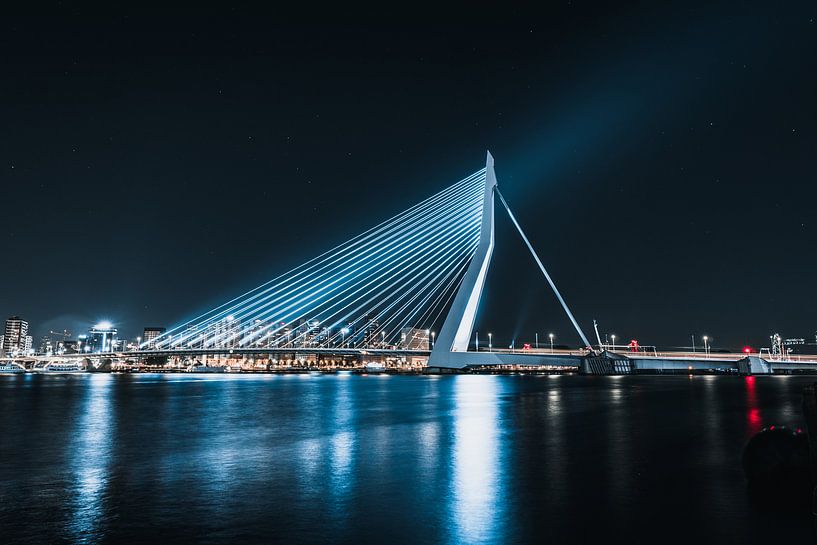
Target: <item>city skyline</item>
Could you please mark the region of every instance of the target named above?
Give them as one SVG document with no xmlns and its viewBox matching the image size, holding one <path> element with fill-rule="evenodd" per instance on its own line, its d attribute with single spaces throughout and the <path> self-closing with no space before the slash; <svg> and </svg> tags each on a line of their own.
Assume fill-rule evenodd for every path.
<svg viewBox="0 0 817 545">
<path fill-rule="evenodd" d="M 625 7 L 559 7 L 544 21 L 476 21 L 474 26 L 406 24 L 364 28 L 347 21 L 328 28 L 259 24 L 241 10 L 218 21 L 171 13 L 159 20 L 144 13 L 91 25 L 93 33 L 76 32 L 88 23 L 57 10 L 37 22 L 22 18 L 8 22 L 6 68 L 17 75 L 8 88 L 5 179 L 7 231 L 9 244 L 26 249 L 48 248 L 46 266 L 5 268 L 0 274 L 7 290 L 0 311 L 27 316 L 37 338 L 49 330 L 76 330 L 109 319 L 133 337 L 147 324 L 170 327 L 335 245 L 440 188 L 457 174 L 474 169 L 487 147 L 500 158 L 497 168 L 506 194 L 585 328 L 595 319 L 603 330 L 663 346 L 679 346 L 691 335 L 709 335 L 729 346 L 756 345 L 776 333 L 808 338 L 816 328 L 808 272 L 815 266 L 812 151 L 815 147 L 814 60 L 796 53 L 814 45 L 813 8 L 795 5 L 784 11 L 732 13 L 727 8 L 685 9 L 655 7 L 663 19 Z M 506 223 L 497 223 L 497 253 L 476 328 L 511 340 L 553 330 L 567 341 L 571 329 Z M 336 85 L 323 85 L 328 72 Z M 252 84 L 241 75 L 257 74 Z"/>
</svg>

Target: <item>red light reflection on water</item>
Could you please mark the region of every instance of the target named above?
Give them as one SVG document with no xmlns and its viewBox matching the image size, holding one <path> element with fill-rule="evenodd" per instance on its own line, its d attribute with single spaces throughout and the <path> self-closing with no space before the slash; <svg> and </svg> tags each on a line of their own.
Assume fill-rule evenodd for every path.
<svg viewBox="0 0 817 545">
<path fill-rule="evenodd" d="M 756 388 L 756 379 L 752 376 L 746 376 L 745 380 L 747 396 L 747 430 L 750 436 L 759 432 L 762 427 L 762 420 L 758 406 Z"/>
</svg>

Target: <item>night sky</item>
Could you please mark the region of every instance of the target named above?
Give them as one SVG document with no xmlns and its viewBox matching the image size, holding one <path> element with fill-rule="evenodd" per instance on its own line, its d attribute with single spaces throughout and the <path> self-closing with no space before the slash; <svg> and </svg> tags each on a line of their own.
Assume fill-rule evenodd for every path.
<svg viewBox="0 0 817 545">
<path fill-rule="evenodd" d="M 494 154 L 500 187 L 589 337 L 596 318 L 601 331 L 665 347 L 690 345 L 690 334 L 713 336 L 715 347 L 767 346 L 770 333 L 813 339 L 817 328 L 817 166 L 817 4 L 804 0 L 762 10 L 685 2 L 638 6 L 567 2 L 538 13 L 470 8 L 471 13 L 393 13 L 376 22 L 374 14 L 324 13 L 315 21 L 305 13 L 263 13 L 250 8 L 102 13 L 60 5 L 42 13 L 6 15 L 0 22 L 3 80 L 0 90 L 0 178 L 4 251 L 0 276 L 0 313 L 28 318 L 37 334 L 66 327 L 76 333 L 102 318 L 113 321 L 125 335 L 136 336 L 143 326 L 171 326 L 263 282 L 396 213 L 483 166 L 486 148 Z M 577 344 L 577 336 L 504 215 L 498 209 L 497 244 L 477 329 L 492 332 L 498 344 L 554 332 L 558 342 Z"/>
</svg>

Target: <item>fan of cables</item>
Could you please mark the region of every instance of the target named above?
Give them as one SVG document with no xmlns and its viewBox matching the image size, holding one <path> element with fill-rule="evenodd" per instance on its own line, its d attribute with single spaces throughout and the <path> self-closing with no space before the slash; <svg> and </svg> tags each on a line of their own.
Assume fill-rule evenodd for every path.
<svg viewBox="0 0 817 545">
<path fill-rule="evenodd" d="M 193 319 L 176 326 L 151 341 L 149 348 L 264 348 L 312 346 L 321 347 L 363 347 L 376 342 L 379 347 L 398 343 L 406 330 L 425 330 L 437 323 L 456 291 L 479 242 L 486 171 L 482 169 L 386 221 L 295 268 Z"/>
</svg>

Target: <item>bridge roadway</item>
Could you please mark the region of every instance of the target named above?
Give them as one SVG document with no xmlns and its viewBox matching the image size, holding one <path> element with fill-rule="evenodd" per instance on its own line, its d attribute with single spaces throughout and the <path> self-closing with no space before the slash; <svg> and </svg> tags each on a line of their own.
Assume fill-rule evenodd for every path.
<svg viewBox="0 0 817 545">
<path fill-rule="evenodd" d="M 156 357 L 182 358 L 211 357 L 233 358 L 237 356 L 252 357 L 280 357 L 290 356 L 293 360 L 312 356 L 327 358 L 356 358 L 362 361 L 415 358 L 427 361 L 431 351 L 388 348 L 345 348 L 333 347 L 329 348 L 309 347 L 288 348 L 277 347 L 275 348 L 245 348 L 181 349 L 126 351 L 99 353 L 86 353 L 66 354 L 58 356 L 31 356 L 18 359 L 29 361 L 33 360 L 78 359 L 90 358 L 95 360 L 108 358 L 122 360 Z M 503 349 L 483 350 L 479 351 L 478 364 L 491 365 L 549 367 L 560 368 L 566 370 L 578 370 L 581 359 L 587 352 L 572 350 L 532 350 L 526 351 Z"/>
<path fill-rule="evenodd" d="M 309 355 L 353 356 L 396 357 L 429 357 L 430 350 L 386 349 L 324 348 L 312 347 L 284 348 L 277 347 L 275 348 L 240 348 L 184 349 L 121 351 L 117 352 L 64 354 L 58 357 L 77 358 L 119 358 L 124 359 L 136 357 L 140 358 L 151 357 L 230 356 L 288 355 L 293 354 L 298 356 Z"/>
<path fill-rule="evenodd" d="M 510 368 L 525 367 L 544 367 L 593 374 L 651 374 L 697 372 L 719 372 L 747 374 L 785 374 L 795 372 L 817 373 L 817 355 L 791 355 L 784 360 L 771 358 L 767 355 L 735 353 L 670 352 L 604 352 L 600 354 L 588 354 L 585 350 L 545 349 L 523 350 L 495 349 L 481 349 L 475 364 Z M 156 357 L 193 358 L 198 356 L 225 357 L 280 356 L 291 356 L 292 360 L 313 356 L 319 357 L 356 358 L 362 362 L 393 359 L 416 358 L 427 361 L 431 351 L 384 348 L 337 348 L 300 347 L 296 348 L 240 348 L 153 350 L 66 354 L 58 356 L 35 356 L 8 358 L 19 362 L 37 360 L 43 361 L 89 358 L 97 360 L 107 358 L 122 360 Z M 468 352 L 469 360 L 474 361 L 475 352 Z"/>
<path fill-rule="evenodd" d="M 364 355 L 395 357 L 427 357 L 431 354 L 429 350 L 418 350 L 390 348 L 348 348 L 332 347 L 328 348 L 312 347 L 277 347 L 273 348 L 221 348 L 199 349 L 190 348 L 184 349 L 157 349 L 145 350 L 64 354 L 56 357 L 77 358 L 89 357 L 98 358 L 102 357 L 119 358 L 133 357 L 203 355 L 219 356 L 228 355 L 255 355 L 278 354 L 357 356 Z M 515 350 L 505 349 L 481 349 L 479 353 L 489 358 L 491 354 L 504 354 L 524 357 L 531 356 L 566 356 L 570 358 L 580 357 L 586 354 L 584 350 L 548 349 Z M 47 356 L 33 356 L 20 359 L 45 358 Z"/>
<path fill-rule="evenodd" d="M 817 356 L 809 355 L 791 355 L 783 359 L 766 355 L 762 357 L 757 353 L 715 353 L 687 352 L 629 352 L 605 353 L 606 358 L 596 357 L 585 358 L 582 362 L 581 372 L 588 374 L 660 374 L 667 373 L 674 374 L 687 372 L 720 373 L 737 373 L 742 375 L 785 374 L 800 373 L 817 374 Z"/>
</svg>

